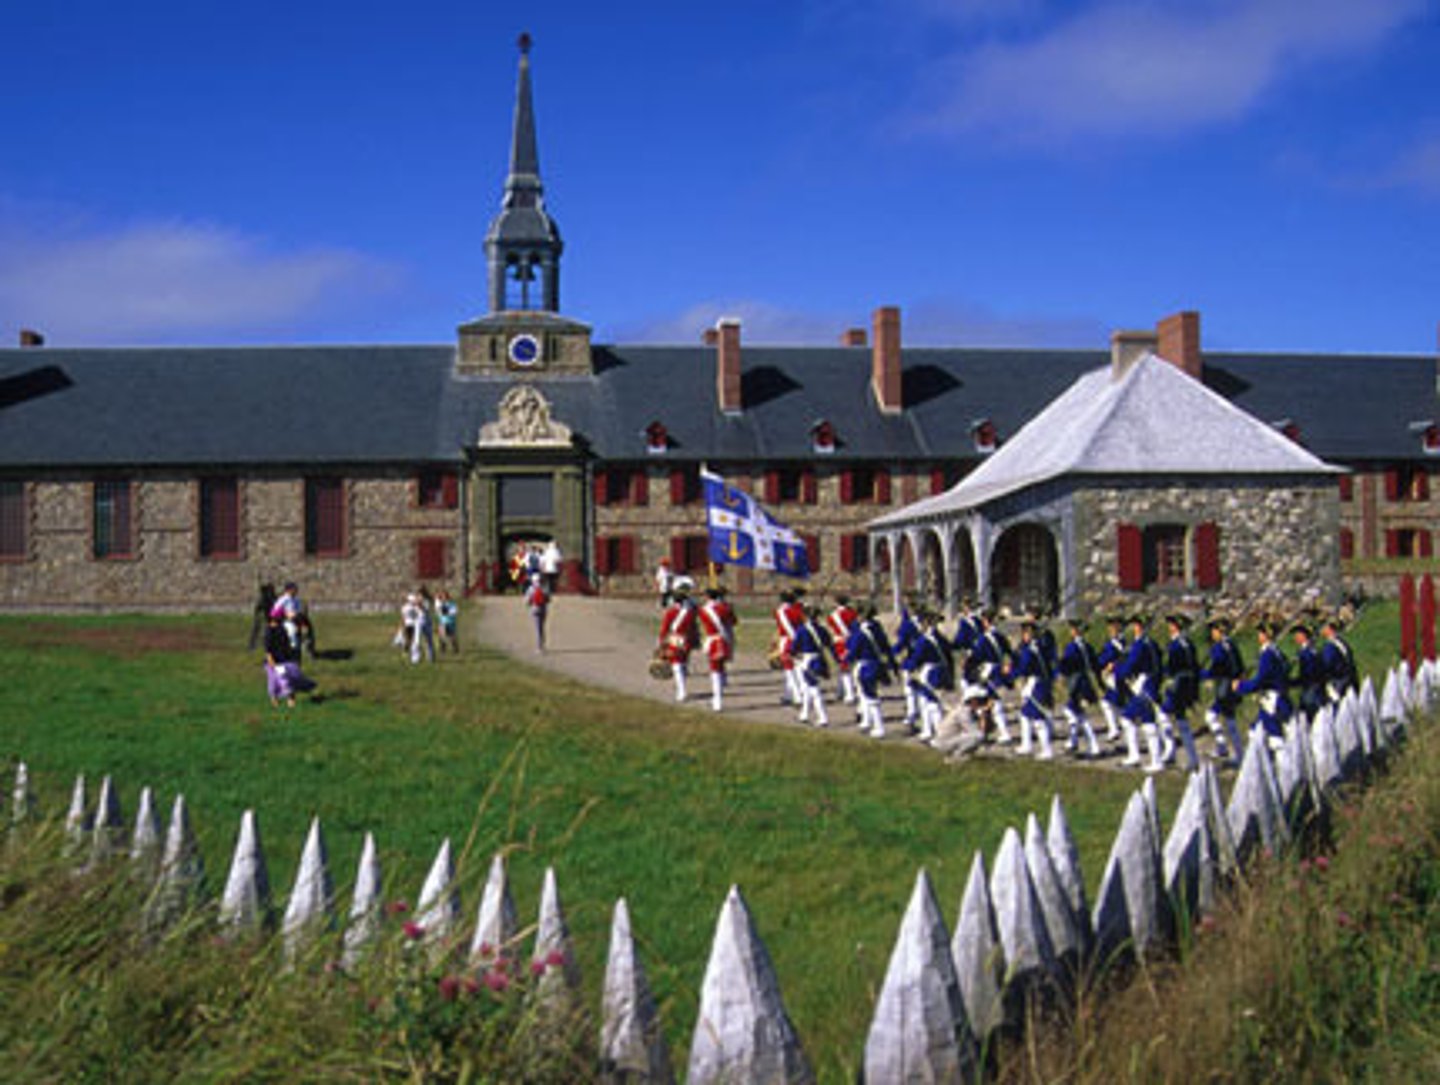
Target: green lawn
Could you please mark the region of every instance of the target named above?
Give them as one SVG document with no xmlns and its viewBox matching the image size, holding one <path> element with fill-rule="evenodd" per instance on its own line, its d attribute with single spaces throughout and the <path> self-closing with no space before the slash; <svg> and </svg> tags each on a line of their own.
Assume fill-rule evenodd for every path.
<svg viewBox="0 0 1440 1085">
<path fill-rule="evenodd" d="M 222 884 L 240 812 L 257 809 L 278 900 L 287 893 L 307 822 L 318 813 L 325 827 L 343 908 L 363 832 L 374 831 L 384 856 L 387 896 L 412 902 L 439 841 L 450 836 L 459 856 L 467 921 L 478 904 L 478 883 L 494 850 L 506 848 L 521 917 L 533 917 L 543 868 L 555 865 L 588 987 L 594 992 L 603 969 L 610 911 L 617 896 L 626 896 L 678 1066 L 683 1063 L 717 909 L 732 881 L 743 886 L 778 969 L 789 1010 L 823 1080 L 852 1080 L 878 987 L 917 867 L 927 867 L 952 921 L 975 849 L 992 856 L 1004 828 L 1063 795 L 1092 885 L 1097 879 L 1123 804 L 1139 777 L 1056 765 L 947 764 L 930 752 L 899 743 L 877 746 L 797 729 L 757 727 L 588 690 L 482 650 L 428 669 L 404 666 L 388 646 L 389 617 L 325 616 L 322 647 L 353 654 L 313 665 L 325 700 L 276 713 L 265 699 L 258 657 L 243 650 L 246 623 L 212 616 L 181 619 L 118 617 L 100 619 L 0 618 L 0 666 L 10 678 L 0 696 L 0 751 L 29 763 L 45 813 L 62 816 L 75 773 L 115 776 L 129 817 L 141 784 L 154 786 L 165 811 L 178 790 L 187 795 L 214 890 Z M 1162 809 L 1167 815 L 1179 795 L 1178 774 L 1162 781 Z"/>
</svg>

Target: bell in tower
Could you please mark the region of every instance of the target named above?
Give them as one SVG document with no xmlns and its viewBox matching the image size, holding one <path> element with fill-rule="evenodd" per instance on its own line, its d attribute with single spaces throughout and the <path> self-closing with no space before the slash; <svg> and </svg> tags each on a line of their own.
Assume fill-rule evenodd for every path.
<svg viewBox="0 0 1440 1085">
<path fill-rule="evenodd" d="M 543 186 L 540 178 L 530 75 L 530 36 L 522 33 L 518 43 L 520 52 L 509 172 L 505 185 L 501 211 L 491 222 L 485 241 L 492 313 L 524 311 L 559 312 L 559 261 L 563 247 L 558 228 L 544 207 Z"/>
</svg>

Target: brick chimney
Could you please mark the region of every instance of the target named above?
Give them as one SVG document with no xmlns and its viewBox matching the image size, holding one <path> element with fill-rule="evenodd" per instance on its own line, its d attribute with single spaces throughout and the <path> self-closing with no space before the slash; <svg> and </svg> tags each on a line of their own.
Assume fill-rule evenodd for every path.
<svg viewBox="0 0 1440 1085">
<path fill-rule="evenodd" d="M 876 309 L 873 315 L 872 386 L 877 405 L 883 414 L 897 414 L 903 410 L 901 359 L 901 340 L 900 309 L 893 306 L 884 306 Z"/>
<path fill-rule="evenodd" d="M 864 347 L 868 345 L 868 337 L 866 329 L 862 327 L 848 328 L 841 335 L 841 345 L 847 347 Z"/>
<path fill-rule="evenodd" d="M 1145 354 L 1158 352 L 1159 337 L 1156 332 L 1145 330 L 1115 330 L 1111 335 L 1112 380 L 1121 380 Z"/>
<path fill-rule="evenodd" d="M 1199 380 L 1203 378 L 1203 363 L 1201 353 L 1200 317 L 1199 311 L 1184 311 L 1165 317 L 1155 326 L 1158 339 L 1157 355 L 1175 366 L 1193 378 Z"/>
<path fill-rule="evenodd" d="M 718 328 L 714 327 L 704 329 L 702 333 L 702 341 L 704 345 L 714 347 L 718 345 L 719 341 L 719 333 Z"/>
<path fill-rule="evenodd" d="M 721 318 L 716 326 L 717 390 L 717 405 L 723 414 L 739 414 L 742 410 L 741 353 L 741 321 L 735 318 Z"/>
<path fill-rule="evenodd" d="M 18 339 L 20 348 L 34 348 L 43 347 L 45 343 L 45 337 L 39 332 L 32 329 L 25 328 L 20 330 Z"/>
</svg>

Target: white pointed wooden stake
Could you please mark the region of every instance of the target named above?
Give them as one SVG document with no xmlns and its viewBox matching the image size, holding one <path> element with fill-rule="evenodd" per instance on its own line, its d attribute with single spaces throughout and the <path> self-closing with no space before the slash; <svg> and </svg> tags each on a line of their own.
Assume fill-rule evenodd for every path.
<svg viewBox="0 0 1440 1085">
<path fill-rule="evenodd" d="M 1239 873 L 1239 856 L 1226 814 L 1226 807 L 1220 790 L 1218 773 L 1214 764 L 1206 761 L 1201 768 L 1201 775 L 1204 786 L 1206 815 L 1215 848 L 1217 867 L 1222 879 L 1231 879 Z"/>
<path fill-rule="evenodd" d="M 73 852 L 83 847 L 93 824 L 87 806 L 86 782 L 82 773 L 76 778 L 65 820 L 64 829 L 68 849 Z"/>
<path fill-rule="evenodd" d="M 1272 758 L 1266 740 L 1258 739 L 1248 743 L 1232 792 L 1226 815 L 1242 864 L 1248 864 L 1250 856 L 1261 849 L 1277 855 L 1289 842 L 1290 836 L 1280 799 Z"/>
<path fill-rule="evenodd" d="M 1169 903 L 1164 890 L 1160 845 L 1154 836 L 1154 817 L 1141 791 L 1131 796 L 1110 854 L 1097 898 L 1094 926 L 1102 958 L 1127 948 L 1141 957 L 1166 937 L 1171 929 Z"/>
<path fill-rule="evenodd" d="M 543 970 L 536 992 L 542 997 L 562 991 L 573 993 L 579 990 L 580 974 L 553 867 L 547 867 L 543 880 L 532 962 Z"/>
<path fill-rule="evenodd" d="M 503 855 L 497 853 L 492 859 L 477 914 L 476 924 L 470 947 L 470 961 L 474 967 L 485 967 L 502 957 L 513 957 L 517 954 L 513 942 L 518 932 L 518 915 L 511 892 Z"/>
<path fill-rule="evenodd" d="M 965 1014 L 950 948 L 950 939 L 927 873 L 921 869 L 902 921 L 872 1020 L 864 1052 L 864 1080 L 870 1082 L 958 1082 L 972 1079 L 978 1066 L 978 1050 Z"/>
<path fill-rule="evenodd" d="M 1083 948 L 1080 932 L 1076 928 L 1068 897 L 1055 868 L 1037 817 L 1032 813 L 1027 815 L 1024 846 L 1026 861 L 1041 907 L 1053 951 L 1059 963 L 1069 969 L 1077 964 Z"/>
<path fill-rule="evenodd" d="M 143 870 L 153 873 L 160 861 L 163 842 L 158 812 L 155 806 L 153 790 L 147 786 L 141 790 L 129 851 L 129 858 Z"/>
<path fill-rule="evenodd" d="M 1192 921 L 1199 916 L 1212 912 L 1217 902 L 1219 867 L 1208 816 L 1204 781 L 1200 773 L 1192 773 L 1190 777 L 1163 850 L 1163 872 L 1165 889 L 1177 909 Z"/>
<path fill-rule="evenodd" d="M 30 820 L 34 813 L 35 805 L 34 798 L 31 788 L 27 763 L 22 761 L 17 763 L 14 786 L 12 791 L 11 818 L 11 826 L 18 826 Z"/>
<path fill-rule="evenodd" d="M 699 1010 L 690 1048 L 687 1085 L 729 1085 L 734 1082 L 812 1083 L 815 1079 L 782 1000 L 775 970 L 738 887 L 732 886 L 720 911 L 710 957 L 702 984 Z"/>
<path fill-rule="evenodd" d="M 94 823 L 90 839 L 91 845 L 90 862 L 92 866 L 105 862 L 122 850 L 125 828 L 119 798 L 111 777 L 107 774 L 102 780 L 94 817 Z"/>
<path fill-rule="evenodd" d="M 1046 835 L 1046 843 L 1054 869 L 1067 898 L 1075 928 L 1080 938 L 1081 954 L 1088 952 L 1093 936 L 1090 913 L 1078 851 L 1061 798 L 1056 793 L 1052 798 Z"/>
<path fill-rule="evenodd" d="M 621 897 L 614 909 L 602 998 L 602 1019 L 600 1037 L 600 1080 L 607 1085 L 673 1085 L 674 1075 L 657 1008 L 632 936 L 630 915 L 626 901 Z"/>
<path fill-rule="evenodd" d="M 976 1038 L 982 1042 L 1006 1020 L 1003 993 L 1005 961 L 989 886 L 989 877 L 983 855 L 978 849 L 973 859 L 955 928 L 951 948 L 966 1017 Z"/>
<path fill-rule="evenodd" d="M 172 807 L 155 887 L 146 905 L 144 918 L 146 928 L 153 932 L 170 926 L 199 902 L 204 886 L 204 864 L 194 835 L 183 794 L 177 794 Z"/>
<path fill-rule="evenodd" d="M 266 931 L 273 923 L 270 883 L 256 816 L 252 808 L 242 813 L 239 832 L 219 910 L 219 923 L 229 933 L 239 934 Z"/>
<path fill-rule="evenodd" d="M 299 957 L 317 935 L 334 927 L 333 903 L 334 893 L 332 878 L 328 868 L 328 854 L 319 817 L 313 817 L 309 828 L 282 923 L 282 932 L 286 957 L 293 960 Z"/>
<path fill-rule="evenodd" d="M 436 960 L 444 956 L 457 933 L 461 918 L 461 908 L 458 890 L 456 886 L 451 841 L 447 837 L 442 843 L 423 884 L 417 907 L 415 921 Z"/>
<path fill-rule="evenodd" d="M 1025 851 L 1018 832 L 1011 827 L 1006 829 L 994 862 L 990 885 L 990 891 L 1006 963 L 1005 986 L 1018 992 L 1059 974 L 1058 964 L 1039 897 L 1028 867 Z"/>
<path fill-rule="evenodd" d="M 366 832 L 358 865 L 352 901 L 342 941 L 342 967 L 352 971 L 360 964 L 379 936 L 382 919 L 383 893 L 382 871 L 373 834 Z"/>
</svg>

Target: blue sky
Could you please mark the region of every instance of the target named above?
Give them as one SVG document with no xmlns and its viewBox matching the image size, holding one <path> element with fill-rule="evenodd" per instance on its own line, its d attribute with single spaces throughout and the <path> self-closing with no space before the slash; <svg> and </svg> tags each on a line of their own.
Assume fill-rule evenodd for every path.
<svg viewBox="0 0 1440 1085">
<path fill-rule="evenodd" d="M 485 304 L 483 232 L 497 208 L 506 165 L 519 31 L 531 32 L 542 173 L 565 241 L 562 306 L 607 341 L 693 341 L 719 314 L 742 316 L 747 342 L 828 342 L 883 303 L 902 306 L 907 343 L 1104 346 L 1110 328 L 1144 326 L 1181 307 L 1201 310 L 1208 348 L 1432 353 L 1440 305 L 1440 23 L 1431 0 L 807 0 L 723 3 L 332 3 L 16 2 L 0 6 L 0 343 L 24 326 L 43 329 L 52 344 L 445 341 Z"/>
</svg>

